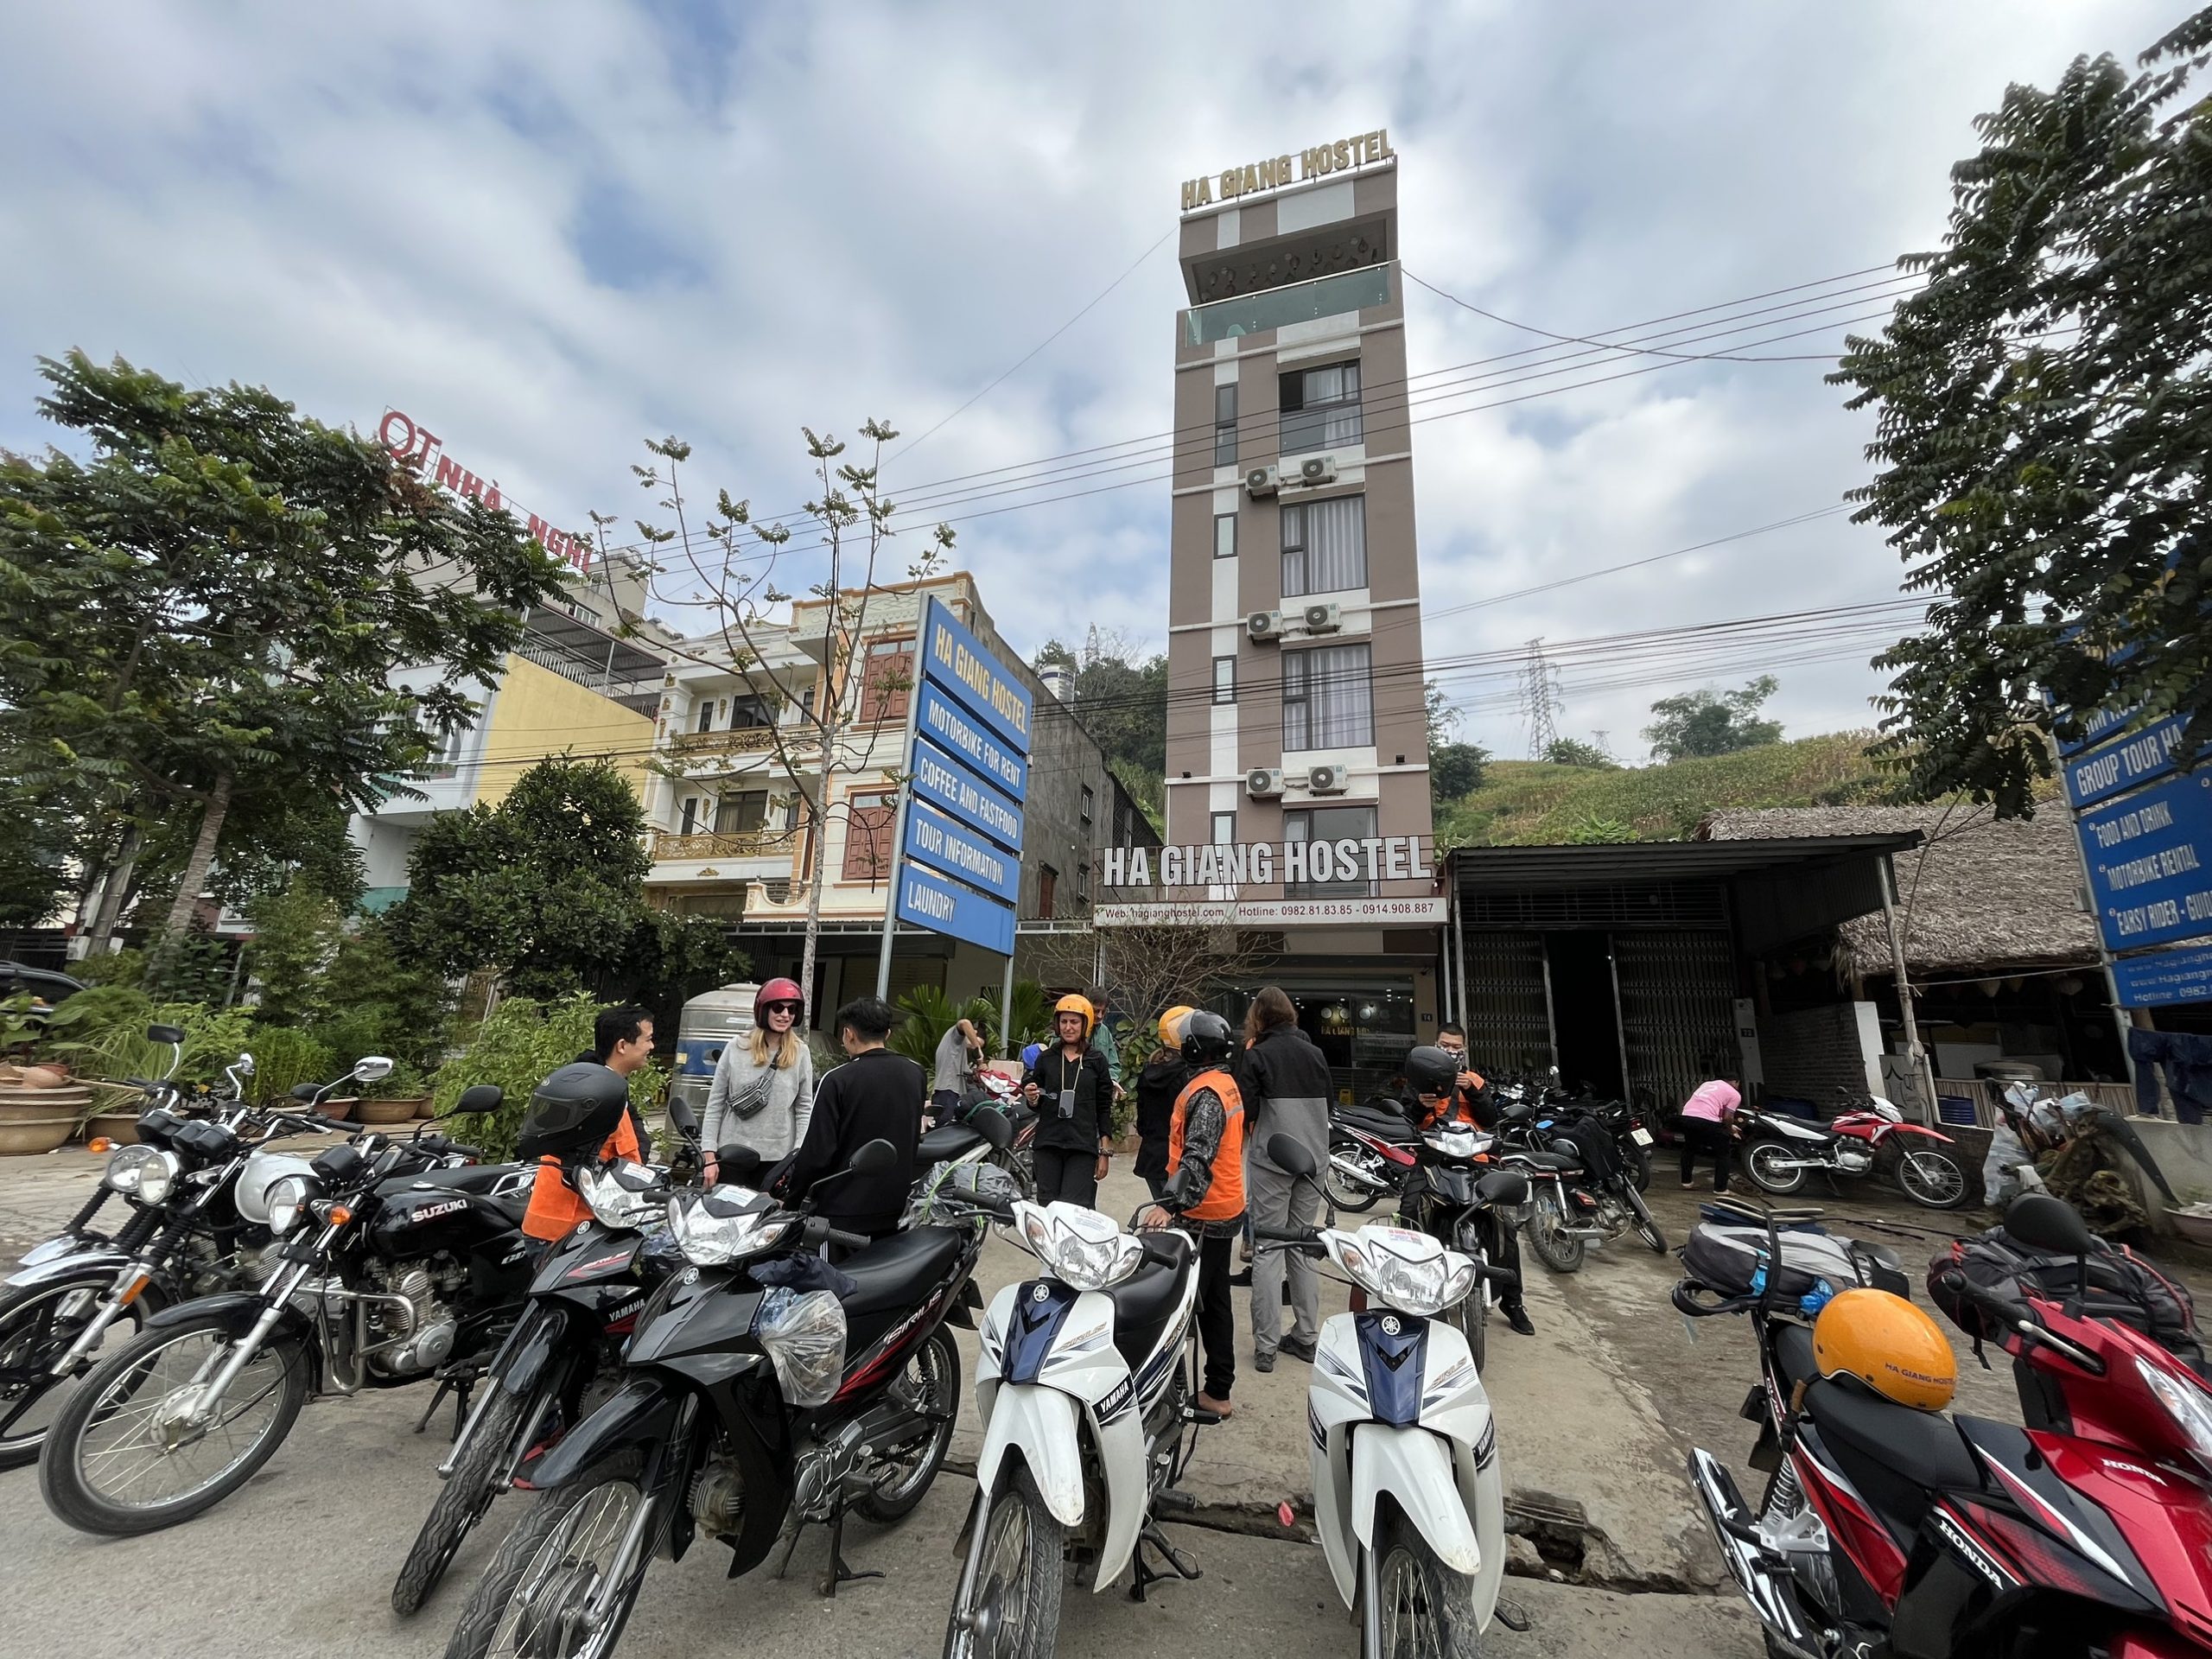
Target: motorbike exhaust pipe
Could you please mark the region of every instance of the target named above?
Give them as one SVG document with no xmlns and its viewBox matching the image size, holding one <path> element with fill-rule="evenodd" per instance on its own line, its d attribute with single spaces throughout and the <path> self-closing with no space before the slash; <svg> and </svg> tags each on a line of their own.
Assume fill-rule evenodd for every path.
<svg viewBox="0 0 2212 1659">
<path fill-rule="evenodd" d="M 1332 1169 L 1357 1185 L 1377 1190 L 1384 1188 L 1387 1184 L 1339 1155 L 1332 1154 L 1329 1160 Z"/>
<path fill-rule="evenodd" d="M 1796 1653 L 1814 1654 L 1813 1640 L 1799 1619 L 1791 1587 L 1770 1566 L 1750 1513 L 1732 1477 L 1707 1451 L 1694 1447 L 1688 1464 L 1692 1484 L 1707 1515 L 1729 1572 L 1776 1641 Z"/>
</svg>

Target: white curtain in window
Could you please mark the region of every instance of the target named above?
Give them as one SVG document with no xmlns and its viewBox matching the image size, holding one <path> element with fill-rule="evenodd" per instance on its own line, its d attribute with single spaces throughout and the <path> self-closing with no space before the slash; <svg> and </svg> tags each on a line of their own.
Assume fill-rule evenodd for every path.
<svg viewBox="0 0 2212 1659">
<path fill-rule="evenodd" d="M 1287 598 L 1364 588 L 1367 582 L 1363 495 L 1353 495 L 1284 508 L 1281 512 L 1283 546 L 1283 594 Z"/>
<path fill-rule="evenodd" d="M 1284 715 L 1283 747 L 1289 752 L 1370 745 L 1373 741 L 1370 646 L 1358 644 L 1286 652 L 1282 658 Z"/>
</svg>

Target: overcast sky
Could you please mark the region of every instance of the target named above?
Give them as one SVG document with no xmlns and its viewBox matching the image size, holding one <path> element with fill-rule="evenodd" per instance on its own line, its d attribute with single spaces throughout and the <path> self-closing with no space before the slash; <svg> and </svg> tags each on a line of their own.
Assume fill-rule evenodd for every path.
<svg viewBox="0 0 2212 1659">
<path fill-rule="evenodd" d="M 1557 334 L 1584 334 L 1882 264 L 1940 238 L 1951 165 L 2011 79 L 2049 84 L 2079 51 L 2134 54 L 2186 12 L 2179 3 L 1921 3 L 1014 7 L 384 3 L 372 7 L 55 6 L 12 9 L 0 66 L 0 147 L 11 163 L 0 226 L 0 446 L 40 445 L 34 357 L 75 346 L 191 380 L 264 382 L 318 416 L 370 429 L 393 406 L 438 430 L 453 455 L 556 523 L 648 510 L 629 470 L 644 437 L 676 432 L 696 444 L 693 478 L 774 511 L 805 499 L 799 423 L 847 435 L 868 415 L 921 435 L 1096 299 L 1056 341 L 888 470 L 922 522 L 948 515 L 1001 632 L 1024 652 L 1096 623 L 1162 642 L 1168 488 L 1143 448 L 1116 452 L 1085 476 L 979 499 L 1007 481 L 925 486 L 1167 430 L 1177 277 L 1171 231 L 1186 176 L 1384 125 L 1400 157 L 1404 265 L 1484 310 Z M 1416 486 L 1427 605 L 1454 607 L 1831 506 L 1865 476 L 1868 418 L 1845 411 L 1818 362 L 1687 364 L 1488 410 L 1456 410 L 1658 360 L 1613 359 L 1605 366 L 1415 410 Z M 1518 645 L 1894 597 L 1898 567 L 1877 535 L 1834 516 L 1613 577 L 1431 620 L 1431 663 Z M 1679 653 L 1569 662 L 1559 727 L 1638 757 L 1652 697 L 1754 672 L 1753 654 L 1690 660 Z M 1791 735 L 1866 724 L 1878 679 L 1853 635 L 1842 662 L 1767 651 Z M 1415 375 L 1545 345 L 1414 288 L 1407 304 Z M 1457 674 L 1468 735 L 1509 756 L 1527 747 L 1507 682 Z M 1770 355 L 1834 349 L 1834 329 L 1759 348 Z"/>
</svg>

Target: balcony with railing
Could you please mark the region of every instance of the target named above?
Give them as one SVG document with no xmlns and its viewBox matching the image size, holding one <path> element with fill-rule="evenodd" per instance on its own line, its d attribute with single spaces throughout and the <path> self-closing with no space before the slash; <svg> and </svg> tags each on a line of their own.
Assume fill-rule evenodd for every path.
<svg viewBox="0 0 2212 1659">
<path fill-rule="evenodd" d="M 1185 344 L 1193 346 L 1388 303 L 1391 296 L 1389 264 L 1386 263 L 1274 288 L 1262 289 L 1190 308 L 1185 313 Z"/>
<path fill-rule="evenodd" d="M 775 747 L 776 728 L 766 726 L 749 726 L 731 729 L 675 734 L 669 741 L 669 749 L 678 760 L 770 753 Z M 796 734 L 786 734 L 787 745 Z"/>
<path fill-rule="evenodd" d="M 1319 404 L 1282 414 L 1280 423 L 1279 454 L 1286 457 L 1350 448 L 1364 441 L 1362 407 L 1356 395 L 1349 400 L 1332 404 Z"/>
<path fill-rule="evenodd" d="M 712 832 L 654 832 L 649 853 L 654 863 L 710 859 L 787 858 L 797 847 L 799 833 L 796 829 L 761 829 L 750 830 Z"/>
</svg>

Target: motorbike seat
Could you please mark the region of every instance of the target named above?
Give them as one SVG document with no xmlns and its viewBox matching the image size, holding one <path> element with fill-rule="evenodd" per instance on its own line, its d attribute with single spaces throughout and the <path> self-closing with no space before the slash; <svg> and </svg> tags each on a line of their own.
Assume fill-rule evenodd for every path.
<svg viewBox="0 0 2212 1659">
<path fill-rule="evenodd" d="M 941 1124 L 922 1135 L 917 1144 L 917 1165 L 922 1167 L 957 1158 L 985 1143 L 985 1138 L 981 1132 L 963 1123 Z"/>
<path fill-rule="evenodd" d="M 1416 1137 L 1413 1127 L 1402 1115 L 1354 1106 L 1337 1108 L 1332 1116 L 1335 1122 L 1382 1140 L 1398 1144 L 1411 1144 Z"/>
<path fill-rule="evenodd" d="M 1580 1172 L 1583 1166 L 1580 1159 L 1571 1155 L 1556 1152 L 1516 1149 L 1504 1155 L 1508 1161 L 1519 1160 L 1535 1167 L 1559 1172 L 1563 1174 Z"/>
<path fill-rule="evenodd" d="M 1811 1331 L 1804 1325 L 1776 1321 L 1774 1352 L 1778 1370 L 1789 1383 L 1808 1382 L 1819 1376 Z"/>
<path fill-rule="evenodd" d="M 1193 1252 L 1186 1235 L 1161 1231 L 1146 1236 L 1146 1260 L 1131 1277 L 1105 1291 L 1116 1307 L 1115 1339 L 1118 1352 L 1133 1369 L 1141 1364 L 1157 1345 L 1167 1322 L 1178 1305 L 1191 1273 Z"/>
<path fill-rule="evenodd" d="M 949 1270 L 960 1255 L 967 1234 L 962 1229 L 920 1226 L 875 1241 L 837 1264 L 855 1283 L 855 1290 L 842 1300 L 849 1317 L 918 1306 L 931 1285 Z"/>
<path fill-rule="evenodd" d="M 1852 1382 L 1813 1381 L 1805 1392 L 1805 1408 L 1823 1438 L 1832 1437 L 1843 1446 L 1924 1488 L 1974 1490 L 1981 1484 L 1974 1453 L 1947 1414 L 1923 1412 L 1888 1401 Z"/>
<path fill-rule="evenodd" d="M 382 1184 L 379 1191 L 394 1193 L 413 1188 L 438 1187 L 461 1192 L 489 1193 L 499 1182 L 516 1173 L 522 1166 L 502 1164 L 474 1164 L 429 1169 L 416 1173 L 394 1178 Z"/>
</svg>

